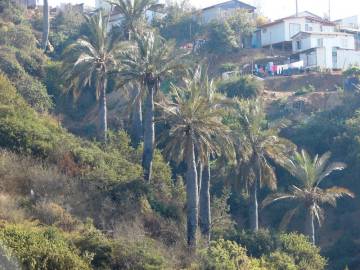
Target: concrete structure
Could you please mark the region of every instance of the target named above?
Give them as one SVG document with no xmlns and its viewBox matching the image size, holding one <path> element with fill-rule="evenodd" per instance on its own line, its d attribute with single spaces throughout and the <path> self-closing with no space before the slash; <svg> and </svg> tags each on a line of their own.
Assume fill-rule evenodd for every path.
<svg viewBox="0 0 360 270">
<path fill-rule="evenodd" d="M 336 23 L 339 27 L 343 28 L 360 29 L 360 16 L 356 15 L 349 17 L 340 19 L 333 22 Z"/>
<path fill-rule="evenodd" d="M 14 2 L 15 3 L 26 8 L 36 8 L 38 5 L 39 7 L 40 1 L 38 0 L 13 0 Z"/>
<path fill-rule="evenodd" d="M 203 9 L 199 12 L 200 21 L 203 23 L 209 23 L 214 20 L 222 20 L 232 15 L 236 11 L 240 9 L 245 10 L 246 10 L 250 13 L 254 13 L 256 9 L 256 7 L 250 5 L 240 1 L 236 0 L 231 0 L 225 2 L 210 6 Z"/>
<path fill-rule="evenodd" d="M 294 15 L 274 21 L 259 27 L 261 31 L 261 47 L 275 47 L 280 49 L 292 50 L 292 37 L 298 33 L 302 31 L 311 32 L 335 32 L 335 24 L 329 21 L 323 19 L 316 15 L 309 12 L 303 12 L 298 14 L 298 16 Z"/>
<path fill-rule="evenodd" d="M 300 60 L 304 61 L 304 67 L 307 68 L 332 69 L 345 69 L 351 66 L 360 64 L 360 52 L 355 51 L 355 40 L 353 35 L 339 32 L 300 32 L 294 36 L 292 42 L 293 52 L 298 58 Z"/>
</svg>

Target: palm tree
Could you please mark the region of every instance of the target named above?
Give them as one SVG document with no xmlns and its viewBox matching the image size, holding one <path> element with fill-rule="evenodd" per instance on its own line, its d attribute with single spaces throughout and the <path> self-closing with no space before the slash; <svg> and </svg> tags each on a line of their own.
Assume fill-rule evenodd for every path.
<svg viewBox="0 0 360 270">
<path fill-rule="evenodd" d="M 258 191 L 261 187 L 266 186 L 273 190 L 277 188 L 277 179 L 273 168 L 269 163 L 269 159 L 279 163 L 286 158 L 286 153 L 290 152 L 294 148 L 292 143 L 278 136 L 279 129 L 278 125 L 271 127 L 266 123 L 264 114 L 261 103 L 257 101 L 246 100 L 237 102 L 235 120 L 231 125 L 234 131 L 235 139 L 239 148 L 238 155 L 240 155 L 239 162 L 241 173 L 245 180 L 250 192 L 249 222 L 251 230 L 256 231 L 259 229 Z"/>
<path fill-rule="evenodd" d="M 185 70 L 181 60 L 185 54 L 177 54 L 175 50 L 175 43 L 166 41 L 161 37 L 151 32 L 141 35 L 135 34 L 135 46 L 122 53 L 121 58 L 122 66 L 118 73 L 122 80 L 127 81 L 134 81 L 140 83 L 142 88 L 146 89 L 145 112 L 143 124 L 144 124 L 144 147 L 142 163 L 144 171 L 144 177 L 146 181 L 150 182 L 152 171 L 152 164 L 155 140 L 154 117 L 154 96 L 157 92 L 160 86 L 161 80 L 166 77 L 173 75 L 177 72 Z"/>
<path fill-rule="evenodd" d="M 171 90 L 172 98 L 171 100 L 162 101 L 159 105 L 167 122 L 171 128 L 165 138 L 170 138 L 164 150 L 172 159 L 179 162 L 184 160 L 187 166 L 186 179 L 187 205 L 187 237 L 189 246 L 196 247 L 196 234 L 198 226 L 199 199 L 198 188 L 198 178 L 195 153 L 202 159 L 206 159 L 211 155 L 219 154 L 224 141 L 230 144 L 229 135 L 229 130 L 222 122 L 223 109 L 220 107 L 210 106 L 209 99 L 203 96 L 197 83 L 192 82 L 187 84 L 186 88 L 180 88 L 173 85 Z M 205 184 L 201 184 L 203 190 Z M 208 192 L 208 186 L 204 190 Z M 205 199 L 209 199 L 208 195 Z"/>
<path fill-rule="evenodd" d="M 201 232 L 207 241 L 210 242 L 211 230 L 210 184 L 211 175 L 210 164 L 211 155 L 205 144 L 203 148 L 198 150 L 199 176 L 198 184 L 199 182 L 199 223 Z M 188 82 L 193 87 L 200 89 L 201 96 L 207 101 L 209 109 L 219 112 L 231 104 L 231 101 L 217 92 L 214 81 L 209 79 L 208 74 L 208 68 L 204 65 L 199 65 L 190 76 L 192 80 Z M 220 134 L 216 134 L 216 139 L 211 143 L 218 144 L 218 149 L 222 149 L 222 156 L 231 156 L 233 148 L 230 142 L 227 134 L 222 133 Z M 220 153 L 216 152 L 212 153 L 215 154 L 220 155 Z"/>
<path fill-rule="evenodd" d="M 159 7 L 158 0 L 115 0 L 113 1 L 108 1 L 122 15 L 122 25 L 124 29 L 127 40 L 132 40 L 132 33 L 138 32 L 141 28 L 141 22 L 145 20 L 146 11 L 151 10 L 155 10 Z M 132 139 L 133 144 L 136 148 L 143 138 L 143 127 L 142 110 L 142 106 L 143 88 L 137 84 L 132 84 L 131 87 L 134 93 L 134 101 L 131 105 L 131 128 L 130 132 Z"/>
<path fill-rule="evenodd" d="M 342 170 L 347 166 L 343 163 L 338 162 L 328 163 L 331 156 L 330 152 L 325 153 L 320 158 L 317 154 L 313 160 L 306 151 L 302 149 L 301 153 L 295 153 L 294 159 L 288 159 L 281 165 L 293 176 L 300 182 L 299 186 L 293 185 L 288 193 L 278 193 L 268 196 L 262 203 L 264 207 L 274 202 L 282 200 L 294 200 L 299 204 L 295 209 L 291 210 L 284 216 L 282 224 L 284 227 L 299 210 L 305 209 L 307 218 L 306 219 L 305 232 L 309 237 L 314 245 L 315 243 L 315 226 L 314 221 L 316 220 L 320 227 L 324 219 L 324 211 L 321 207 L 322 204 L 329 204 L 335 207 L 337 199 L 346 196 L 354 198 L 354 194 L 345 188 L 339 187 L 333 187 L 324 189 L 319 187 L 319 186 L 324 179 L 334 171 L 338 170 Z"/>
<path fill-rule="evenodd" d="M 75 42 L 68 47 L 65 51 L 65 56 L 64 65 L 65 75 L 70 81 L 72 87 L 80 88 L 94 84 L 95 84 L 95 91 L 97 100 L 100 100 L 99 107 L 99 118 L 98 133 L 101 141 L 106 142 L 107 126 L 107 116 L 106 93 L 107 81 L 109 73 L 112 72 L 117 65 L 116 56 L 119 48 L 116 37 L 107 31 L 107 20 L 104 20 L 102 13 L 91 16 L 86 16 L 86 23 L 88 30 L 86 35 L 81 37 Z"/>
<path fill-rule="evenodd" d="M 43 5 L 43 25 L 42 42 L 42 47 L 43 51 L 46 51 L 48 45 L 49 27 L 50 29 L 49 20 L 49 9 L 48 0 L 44 0 Z"/>
<path fill-rule="evenodd" d="M 145 19 L 146 11 L 150 10 L 154 10 L 158 9 L 160 5 L 159 5 L 157 0 L 115 0 L 113 1 L 107 1 L 112 5 L 119 11 L 122 16 L 122 24 L 124 28 L 128 40 L 132 40 L 132 33 L 139 32 L 139 25 L 142 20 Z"/>
</svg>

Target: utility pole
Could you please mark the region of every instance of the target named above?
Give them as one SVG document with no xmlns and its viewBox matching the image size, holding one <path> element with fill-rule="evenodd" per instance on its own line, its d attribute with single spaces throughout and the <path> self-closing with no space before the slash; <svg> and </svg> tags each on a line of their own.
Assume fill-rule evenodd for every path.
<svg viewBox="0 0 360 270">
<path fill-rule="evenodd" d="M 331 0 L 329 0 L 328 3 L 328 9 L 329 7 L 328 14 L 328 18 L 330 22 L 331 20 Z"/>
<path fill-rule="evenodd" d="M 296 16 L 297 18 L 299 13 L 298 6 L 298 0 L 296 0 Z"/>
</svg>

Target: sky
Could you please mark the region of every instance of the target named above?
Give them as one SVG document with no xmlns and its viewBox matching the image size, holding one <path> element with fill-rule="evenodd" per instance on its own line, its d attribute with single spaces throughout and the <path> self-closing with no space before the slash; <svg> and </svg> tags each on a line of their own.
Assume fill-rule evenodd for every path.
<svg viewBox="0 0 360 270">
<path fill-rule="evenodd" d="M 262 13 L 266 16 L 274 20 L 275 19 L 284 17 L 295 14 L 295 0 L 243 0 L 243 2 L 259 7 Z M 360 15 L 360 0 L 330 0 L 331 5 L 331 19 L 335 20 L 341 18 L 356 15 Z M 298 0 L 299 11 L 307 10 L 321 16 L 328 14 L 329 6 L 329 0 Z M 192 5 L 198 7 L 198 8 L 205 7 L 225 1 L 226 0 L 189 0 Z M 90 6 L 94 6 L 95 0 L 49 0 L 50 5 L 55 6 L 62 2 L 73 3 L 84 3 Z"/>
</svg>

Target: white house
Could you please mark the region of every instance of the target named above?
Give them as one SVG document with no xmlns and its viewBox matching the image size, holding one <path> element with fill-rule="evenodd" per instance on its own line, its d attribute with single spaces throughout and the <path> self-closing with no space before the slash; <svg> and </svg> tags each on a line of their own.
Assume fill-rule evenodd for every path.
<svg viewBox="0 0 360 270">
<path fill-rule="evenodd" d="M 103 0 L 95 0 L 95 8 L 98 9 L 105 9 L 103 10 L 110 12 L 108 11 L 112 10 L 111 15 L 109 22 L 109 27 L 111 28 L 114 26 L 118 26 L 121 24 L 122 20 L 122 16 L 116 7 L 110 5 L 107 1 Z M 164 1 L 159 0 L 155 10 L 148 10 L 145 15 L 148 22 L 149 20 L 149 22 L 158 14 L 159 14 L 158 10 L 165 6 L 161 3 Z"/>
<path fill-rule="evenodd" d="M 360 16 L 356 15 L 353 16 L 344 18 L 334 21 L 339 27 L 349 28 L 356 29 L 360 29 Z"/>
<path fill-rule="evenodd" d="M 294 55 L 298 56 L 299 60 L 303 60 L 305 68 L 335 69 L 345 69 L 352 65 L 360 64 L 360 52 L 355 51 L 355 40 L 353 35 L 339 32 L 308 32 L 302 31 L 292 37 L 292 46 Z"/>
<path fill-rule="evenodd" d="M 207 7 L 199 11 L 198 16 L 200 17 L 200 21 L 205 24 L 210 22 L 214 20 L 222 20 L 232 15 L 236 11 L 240 9 L 248 11 L 250 13 L 254 13 L 256 9 L 257 8 L 241 1 L 235 0 L 229 0 L 231 1 L 226 1 L 218 4 Z"/>
<path fill-rule="evenodd" d="M 260 26 L 261 36 L 261 47 L 268 47 L 272 46 L 281 49 L 292 50 L 292 37 L 298 33 L 302 31 L 311 32 L 335 32 L 335 23 L 325 20 L 318 16 L 309 12 L 303 12 L 296 15 L 298 16 L 294 15 L 271 22 L 264 25 Z"/>
</svg>

